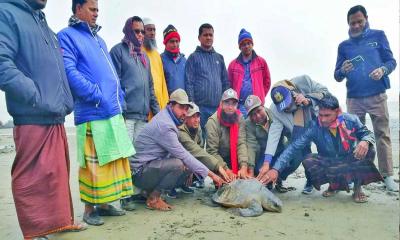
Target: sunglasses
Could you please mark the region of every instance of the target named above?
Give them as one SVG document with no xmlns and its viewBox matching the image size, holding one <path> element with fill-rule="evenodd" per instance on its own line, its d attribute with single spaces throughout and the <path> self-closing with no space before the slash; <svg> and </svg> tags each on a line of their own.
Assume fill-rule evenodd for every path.
<svg viewBox="0 0 400 240">
<path fill-rule="evenodd" d="M 137 29 L 132 30 L 137 34 L 138 34 L 142 33 L 144 36 L 145 32 L 144 30 Z"/>
</svg>

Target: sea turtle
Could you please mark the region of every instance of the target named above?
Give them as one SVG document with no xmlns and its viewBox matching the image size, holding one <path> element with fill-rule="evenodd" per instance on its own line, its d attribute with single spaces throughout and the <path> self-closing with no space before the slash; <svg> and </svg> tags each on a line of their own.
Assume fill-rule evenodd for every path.
<svg viewBox="0 0 400 240">
<path fill-rule="evenodd" d="M 247 179 L 249 180 L 238 179 L 222 187 L 213 194 L 212 199 L 215 202 L 221 205 L 229 208 L 233 208 L 233 212 L 234 212 L 244 217 L 258 216 L 262 214 L 264 209 L 268 211 L 277 212 L 281 212 L 282 208 L 282 204 L 281 200 L 277 197 L 256 179 Z"/>
</svg>

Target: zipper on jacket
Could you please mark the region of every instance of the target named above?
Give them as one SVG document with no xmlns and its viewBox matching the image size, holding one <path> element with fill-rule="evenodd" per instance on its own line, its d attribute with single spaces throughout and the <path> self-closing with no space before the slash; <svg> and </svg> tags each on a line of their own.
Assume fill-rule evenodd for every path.
<svg viewBox="0 0 400 240">
<path fill-rule="evenodd" d="M 144 92 L 144 100 L 146 99 L 145 96 L 146 98 L 146 93 L 145 82 L 144 82 L 145 80 L 143 72 L 142 67 L 139 67 L 141 73 L 143 86 Z M 142 66 L 139 64 L 142 64 L 140 60 L 139 61 L 137 56 L 135 59 L 136 60 L 136 64 L 139 66 Z M 145 109 L 145 101 L 143 101 L 143 106 L 144 112 L 143 112 L 144 114 L 146 110 Z"/>
<path fill-rule="evenodd" d="M 46 43 L 49 47 L 55 60 L 57 67 L 59 77 L 62 81 L 61 84 L 64 91 L 64 95 L 66 95 L 66 90 L 64 84 L 65 84 L 64 80 L 62 76 L 63 76 L 61 72 L 59 58 L 57 58 L 57 56 L 54 51 L 58 49 L 56 44 L 55 43 L 51 38 L 53 37 L 56 38 L 53 34 L 49 32 L 49 27 L 45 18 L 42 19 L 44 20 L 37 19 L 37 18 L 33 12 L 31 13 L 38 26 L 43 37 Z M 45 24 L 47 34 L 44 33 L 44 29 L 43 28 Z M 65 103 L 63 103 L 63 107 L 65 108 L 67 106 L 64 106 Z M 40 22 L 43 21 L 44 25 Z"/>
<path fill-rule="evenodd" d="M 88 23 L 86 23 L 87 26 L 89 31 L 94 39 L 96 40 L 110 68 L 113 74 L 117 84 L 116 83 L 117 89 L 116 87 L 117 93 L 117 101 L 120 112 L 122 113 L 122 108 L 119 99 L 119 79 L 117 75 L 114 70 L 114 69 L 106 55 L 105 52 L 102 47 L 98 39 L 92 32 Z"/>
</svg>

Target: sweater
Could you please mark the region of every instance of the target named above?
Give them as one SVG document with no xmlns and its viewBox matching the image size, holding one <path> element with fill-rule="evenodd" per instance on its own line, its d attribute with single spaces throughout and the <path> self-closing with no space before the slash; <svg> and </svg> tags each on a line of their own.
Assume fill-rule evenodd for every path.
<svg viewBox="0 0 400 240">
<path fill-rule="evenodd" d="M 228 78 L 223 56 L 215 51 L 213 47 L 209 52 L 198 46 L 195 51 L 195 52 L 190 55 L 186 63 L 185 72 L 185 80 L 187 93 L 190 100 L 194 102 L 199 106 L 211 107 L 215 108 L 219 105 L 223 92 L 230 87 L 230 84 Z"/>
</svg>

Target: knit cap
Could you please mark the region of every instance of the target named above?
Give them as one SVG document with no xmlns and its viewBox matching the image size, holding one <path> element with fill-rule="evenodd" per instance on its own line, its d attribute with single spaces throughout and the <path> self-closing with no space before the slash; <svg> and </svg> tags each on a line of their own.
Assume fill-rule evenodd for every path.
<svg viewBox="0 0 400 240">
<path fill-rule="evenodd" d="M 247 40 L 251 41 L 251 43 L 253 43 L 253 39 L 251 33 L 247 31 L 243 28 L 242 28 L 239 34 L 238 39 L 238 44 L 240 45 L 242 41 Z"/>
<path fill-rule="evenodd" d="M 165 44 L 172 38 L 177 38 L 180 43 L 180 37 L 179 33 L 178 33 L 176 28 L 172 25 L 171 24 L 166 27 L 166 28 L 163 32 L 164 39 L 163 42 Z"/>
</svg>

